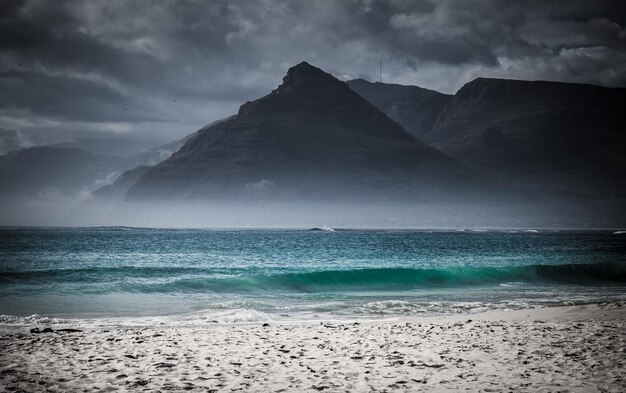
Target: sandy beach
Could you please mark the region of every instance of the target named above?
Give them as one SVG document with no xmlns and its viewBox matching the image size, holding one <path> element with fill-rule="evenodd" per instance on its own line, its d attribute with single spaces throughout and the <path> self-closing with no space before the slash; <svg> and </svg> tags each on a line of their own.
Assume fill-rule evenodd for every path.
<svg viewBox="0 0 626 393">
<path fill-rule="evenodd" d="M 204 326 L 121 327 L 83 330 L 76 332 L 60 331 L 33 333 L 26 329 L 3 329 L 0 336 L 0 390 L 32 392 L 41 391 L 63 392 L 84 391 L 188 391 L 211 392 L 249 391 L 270 392 L 324 391 L 332 392 L 407 391 L 446 391 L 618 392 L 626 390 L 626 379 L 623 374 L 626 363 L 626 332 L 624 307 L 620 304 L 549 308 L 456 316 L 351 322 L 343 321 L 236 324 L 211 324 Z"/>
</svg>

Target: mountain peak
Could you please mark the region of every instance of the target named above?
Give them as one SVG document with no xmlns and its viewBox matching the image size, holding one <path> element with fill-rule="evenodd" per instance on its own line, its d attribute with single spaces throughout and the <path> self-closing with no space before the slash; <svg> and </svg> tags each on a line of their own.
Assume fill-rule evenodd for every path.
<svg viewBox="0 0 626 393">
<path fill-rule="evenodd" d="M 287 76 L 291 75 L 294 76 L 313 77 L 321 75 L 329 75 L 324 71 L 316 67 L 305 61 L 303 61 L 289 68 L 287 72 Z"/>
<path fill-rule="evenodd" d="M 305 61 L 303 61 L 291 67 L 288 71 L 289 72 L 295 72 L 303 70 L 316 70 L 322 72 L 324 72 L 322 70 L 318 68 L 313 66 L 309 63 Z"/>
<path fill-rule="evenodd" d="M 304 61 L 296 65 L 289 68 L 286 75 L 283 79 L 283 82 L 273 93 L 283 93 L 304 87 L 313 88 L 321 84 L 326 85 L 342 83 L 331 75 L 316 67 Z"/>
<path fill-rule="evenodd" d="M 299 123 L 304 120 L 314 122 L 328 122 L 342 125 L 359 134 L 369 134 L 384 138 L 395 138 L 406 141 L 410 140 L 415 142 L 413 137 L 370 103 L 356 93 L 344 82 L 337 79 L 330 74 L 306 62 L 302 62 L 289 69 L 281 84 L 269 94 L 257 100 L 245 103 L 240 108 L 237 116 L 239 120 L 271 120 L 277 122 L 279 118 L 291 124 Z"/>
<path fill-rule="evenodd" d="M 347 112 L 337 109 L 345 106 L 374 108 L 350 89 L 346 83 L 339 80 L 330 74 L 305 62 L 301 62 L 288 70 L 281 84 L 268 95 L 252 102 L 248 102 L 241 106 L 237 116 L 241 118 L 262 113 L 269 115 L 270 113 L 290 116 L 321 113 L 329 111 L 334 112 L 343 112 L 345 116 Z"/>
</svg>

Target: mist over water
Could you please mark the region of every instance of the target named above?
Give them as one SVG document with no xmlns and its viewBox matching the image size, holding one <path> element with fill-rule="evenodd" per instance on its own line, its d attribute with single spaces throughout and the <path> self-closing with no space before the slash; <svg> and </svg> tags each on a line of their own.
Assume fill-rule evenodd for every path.
<svg viewBox="0 0 626 393">
<path fill-rule="evenodd" d="M 454 229 L 477 228 L 622 228 L 624 222 L 620 204 L 607 205 L 597 204 L 595 210 L 588 205 L 580 206 L 574 201 L 561 201 L 557 202 L 525 200 L 439 201 L 435 200 L 417 201 L 411 203 L 400 201 L 351 202 L 346 200 L 328 201 L 231 201 L 148 202 L 121 203 L 89 199 L 83 201 L 44 201 L 26 200 L 7 202 L 2 206 L 2 226 L 65 226 L 74 227 L 117 226 L 167 228 L 286 228 L 307 229 L 313 227 L 327 226 L 343 228 L 427 228 Z"/>
<path fill-rule="evenodd" d="M 3 324 L 28 323 L 30 315 L 61 318 L 94 318 L 165 317 L 194 323 L 209 320 L 228 322 L 280 319 L 294 319 L 428 315 L 554 305 L 626 300 L 626 247 L 622 236 L 607 232 L 561 232 L 495 231 L 487 232 L 354 230 L 331 232 L 292 230 L 179 230 L 116 228 L 56 229 L 7 229 L 0 230 L 0 312 Z"/>
</svg>

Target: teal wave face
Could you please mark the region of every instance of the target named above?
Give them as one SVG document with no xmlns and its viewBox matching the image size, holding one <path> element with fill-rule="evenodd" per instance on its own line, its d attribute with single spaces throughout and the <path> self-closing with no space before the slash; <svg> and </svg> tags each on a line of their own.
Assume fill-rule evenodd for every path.
<svg viewBox="0 0 626 393">
<path fill-rule="evenodd" d="M 284 289 L 305 292 L 317 292 L 331 290 L 396 290 L 420 288 L 458 287 L 505 284 L 513 282 L 519 282 L 531 284 L 567 284 L 571 285 L 626 284 L 626 263 L 602 263 L 598 264 L 537 265 L 511 267 L 456 267 L 437 269 L 389 268 L 323 271 L 305 273 L 294 273 L 220 280 L 221 286 L 242 290 L 261 290 Z"/>
<path fill-rule="evenodd" d="M 329 291 L 402 290 L 425 288 L 453 288 L 473 286 L 491 286 L 511 283 L 577 285 L 626 285 L 626 263 L 612 263 L 551 265 L 536 265 L 505 267 L 455 267 L 432 269 L 400 268 L 381 268 L 346 270 L 329 270 L 298 273 L 221 277 L 216 277 L 214 269 L 188 268 L 138 268 L 134 267 L 54 270 L 4 273 L 0 279 L 2 283 L 36 281 L 61 280 L 65 283 L 80 283 L 93 286 L 93 292 L 169 293 L 176 292 L 242 293 L 275 291 L 312 293 Z M 98 290 L 98 284 L 108 283 L 112 284 Z"/>
</svg>

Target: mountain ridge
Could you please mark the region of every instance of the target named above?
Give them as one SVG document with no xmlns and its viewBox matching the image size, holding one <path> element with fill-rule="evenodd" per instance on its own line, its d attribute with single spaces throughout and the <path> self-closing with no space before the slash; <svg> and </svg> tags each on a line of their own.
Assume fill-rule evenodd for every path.
<svg viewBox="0 0 626 393">
<path fill-rule="evenodd" d="M 422 138 L 431 131 L 444 107 L 453 96 L 415 86 L 364 81 L 364 79 L 354 79 L 346 82 L 355 92 L 370 102 L 407 130 L 411 134 L 418 138 Z"/>
</svg>

